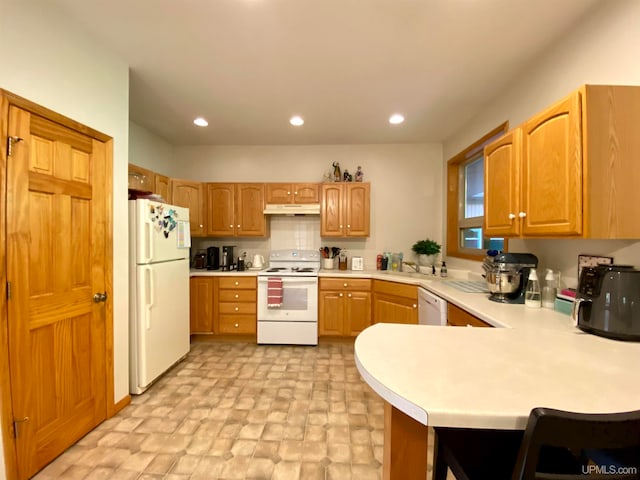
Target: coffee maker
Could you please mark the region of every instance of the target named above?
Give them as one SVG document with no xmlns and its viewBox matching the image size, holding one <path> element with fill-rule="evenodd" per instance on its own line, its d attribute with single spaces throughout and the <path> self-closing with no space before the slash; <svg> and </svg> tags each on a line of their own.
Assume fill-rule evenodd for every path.
<svg viewBox="0 0 640 480">
<path fill-rule="evenodd" d="M 483 264 L 488 288 L 491 293 L 489 297 L 490 300 L 501 303 L 524 303 L 524 294 L 530 272 L 532 268 L 537 268 L 538 260 L 535 255 L 528 253 L 499 253 L 496 255 L 486 257 Z"/>
<path fill-rule="evenodd" d="M 207 247 L 207 270 L 217 270 L 220 268 L 220 264 L 219 247 L 216 246 L 212 247 Z"/>
<path fill-rule="evenodd" d="M 233 270 L 234 262 L 234 246 L 222 246 L 222 253 L 220 261 L 220 268 L 225 271 Z"/>
</svg>

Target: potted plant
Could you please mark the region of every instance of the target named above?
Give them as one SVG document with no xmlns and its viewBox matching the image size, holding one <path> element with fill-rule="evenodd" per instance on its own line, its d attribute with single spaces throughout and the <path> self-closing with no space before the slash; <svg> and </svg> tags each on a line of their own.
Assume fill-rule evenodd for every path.
<svg viewBox="0 0 640 480">
<path fill-rule="evenodd" d="M 434 241 L 430 239 L 418 240 L 412 247 L 412 251 L 417 255 L 419 265 L 429 266 L 435 264 L 436 256 L 440 253 L 441 249 L 441 245 Z"/>
</svg>

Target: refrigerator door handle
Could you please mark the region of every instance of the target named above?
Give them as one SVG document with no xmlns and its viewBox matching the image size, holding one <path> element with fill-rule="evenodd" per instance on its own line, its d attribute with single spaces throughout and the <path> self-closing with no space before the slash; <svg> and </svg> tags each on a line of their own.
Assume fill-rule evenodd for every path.
<svg viewBox="0 0 640 480">
<path fill-rule="evenodd" d="M 146 291 L 144 297 L 146 301 L 145 308 L 145 321 L 146 329 L 150 331 L 151 325 L 151 310 L 154 304 L 154 290 L 153 271 L 151 267 L 144 267 L 145 275 L 147 280 L 145 283 Z"/>
<path fill-rule="evenodd" d="M 141 263 L 147 263 L 151 261 L 153 257 L 153 242 L 151 237 L 152 229 L 152 224 L 149 220 L 145 220 L 143 227 L 143 240 L 144 252 L 147 256 L 143 258 Z"/>
</svg>

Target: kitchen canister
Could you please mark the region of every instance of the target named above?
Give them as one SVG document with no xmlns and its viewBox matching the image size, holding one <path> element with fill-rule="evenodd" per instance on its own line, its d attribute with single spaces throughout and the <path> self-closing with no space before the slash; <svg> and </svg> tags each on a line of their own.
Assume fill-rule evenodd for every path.
<svg viewBox="0 0 640 480">
<path fill-rule="evenodd" d="M 334 258 L 323 258 L 322 261 L 322 268 L 325 269 L 334 269 Z"/>
</svg>

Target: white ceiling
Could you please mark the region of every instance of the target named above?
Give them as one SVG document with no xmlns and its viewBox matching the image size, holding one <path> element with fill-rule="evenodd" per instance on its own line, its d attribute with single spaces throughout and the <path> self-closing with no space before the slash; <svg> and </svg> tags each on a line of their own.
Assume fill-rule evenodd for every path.
<svg viewBox="0 0 640 480">
<path fill-rule="evenodd" d="M 70 17 L 130 65 L 130 119 L 176 145 L 216 144 L 237 145 L 260 145 L 393 143 L 443 141 L 463 125 L 529 64 L 547 49 L 600 0 L 48 0 L 65 15 Z M 390 126 L 388 116 L 401 111 L 407 119 L 403 125 Z M 296 113 L 304 117 L 306 124 L 297 129 L 287 122 Z M 195 127 L 191 120 L 202 115 L 210 122 L 206 129 Z"/>
</svg>

